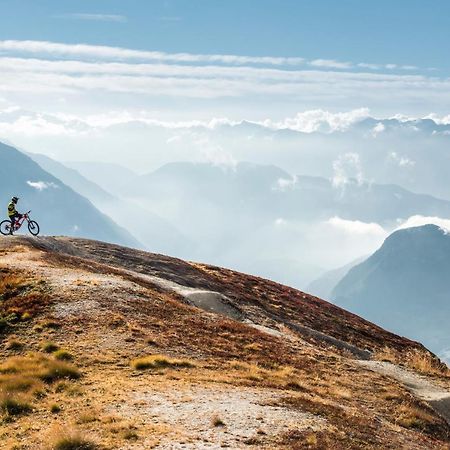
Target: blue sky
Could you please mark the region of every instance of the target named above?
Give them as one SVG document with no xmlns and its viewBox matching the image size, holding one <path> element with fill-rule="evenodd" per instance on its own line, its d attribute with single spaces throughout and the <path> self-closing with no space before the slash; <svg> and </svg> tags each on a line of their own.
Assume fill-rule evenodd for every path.
<svg viewBox="0 0 450 450">
<path fill-rule="evenodd" d="M 253 120 L 277 128 L 293 126 L 303 130 L 313 130 L 321 119 L 333 124 L 351 123 L 364 117 L 387 118 L 395 116 L 414 118 L 431 117 L 443 123 L 450 123 L 450 64 L 448 56 L 450 37 L 450 1 L 446 0 L 332 0 L 127 0 L 59 0 L 0 0 L 0 137 L 46 149 L 67 144 L 90 132 L 106 135 L 110 127 L 126 126 L 135 137 L 147 126 L 159 126 L 167 129 Z M 139 145 L 146 142 L 143 136 Z"/>
<path fill-rule="evenodd" d="M 305 0 L 151 0 L 102 0 L 52 1 L 35 0 L 5 1 L 1 0 L 0 39 L 25 39 L 75 43 L 79 42 L 172 52 L 223 53 L 254 55 L 297 56 L 312 59 L 319 58 L 385 64 L 413 65 L 421 68 L 432 67 L 447 73 L 450 64 L 445 43 L 450 41 L 450 3 L 446 0 L 398 0 L 394 1 L 332 0 L 309 1 Z M 94 20 L 94 16 L 119 16 L 121 20 Z M 81 14 L 86 14 L 84 21 Z"/>
</svg>

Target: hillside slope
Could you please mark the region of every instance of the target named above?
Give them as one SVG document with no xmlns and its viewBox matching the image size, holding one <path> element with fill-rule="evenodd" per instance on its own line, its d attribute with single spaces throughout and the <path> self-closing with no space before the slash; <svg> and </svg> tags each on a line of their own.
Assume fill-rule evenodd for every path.
<svg viewBox="0 0 450 450">
<path fill-rule="evenodd" d="M 0 448 L 35 449 L 78 431 L 89 441 L 104 449 L 181 448 L 313 448 L 346 449 L 371 448 L 446 449 L 449 442 L 450 384 L 443 367 L 418 343 L 396 336 L 352 314 L 308 294 L 263 279 L 212 266 L 202 265 L 94 241 L 66 238 L 13 238 L 0 239 L 0 317 L 0 357 L 0 409 L 7 420 L 0 421 Z M 402 361 L 404 368 L 371 360 L 389 354 L 390 362 Z M 406 377 L 417 379 L 411 392 L 401 382 Z M 421 364 L 422 376 L 417 375 L 418 360 Z"/>
<path fill-rule="evenodd" d="M 110 218 L 95 208 L 91 202 L 74 191 L 55 177 L 44 170 L 29 157 L 15 149 L 0 142 L 0 197 L 4 203 L 4 216 L 6 216 L 6 207 L 10 198 L 14 195 L 22 198 L 17 208 L 23 212 L 31 209 L 33 218 L 39 222 L 42 234 L 60 234 L 98 239 L 136 247 L 140 244 L 124 229 L 115 224 Z"/>
<path fill-rule="evenodd" d="M 420 341 L 436 352 L 442 352 L 450 347 L 449 319 L 450 315 L 450 234 L 434 224 L 397 231 L 387 238 L 381 248 L 364 262 L 350 270 L 334 289 L 332 295 L 334 302 L 340 306 L 356 313 L 394 332 Z"/>
</svg>

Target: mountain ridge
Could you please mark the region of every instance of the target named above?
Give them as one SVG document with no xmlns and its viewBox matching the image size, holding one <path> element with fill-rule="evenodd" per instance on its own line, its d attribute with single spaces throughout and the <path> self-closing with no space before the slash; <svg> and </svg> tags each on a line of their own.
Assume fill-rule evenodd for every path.
<svg viewBox="0 0 450 450">
<path fill-rule="evenodd" d="M 0 333 L 0 385 L 15 401 L 30 404 L 26 412 L 14 415 L 14 425 L 24 431 L 19 434 L 10 432 L 7 421 L 0 422 L 4 445 L 47 445 L 52 424 L 64 423 L 66 434 L 80 433 L 101 448 L 196 447 L 216 448 L 224 445 L 234 448 L 301 448 L 316 442 L 316 447 L 339 449 L 394 446 L 416 450 L 444 448 L 450 437 L 449 418 L 450 383 L 437 359 L 420 344 L 395 335 L 318 298 L 271 281 L 221 268 L 91 240 L 61 237 L 10 237 L 0 239 L 0 293 L 6 301 L 0 302 L 0 316 L 7 317 Z M 25 369 L 29 382 L 19 393 L 10 392 Z M 417 360 L 420 356 L 430 365 L 421 367 L 419 380 Z M 41 373 L 53 375 L 43 384 L 38 377 Z M 53 368 L 70 375 L 61 380 Z M 426 392 L 433 392 L 435 400 L 425 399 Z M 8 374 L 6 385 L 4 375 L 11 366 L 17 368 Z M 406 388 L 407 379 L 414 380 L 413 388 Z M 389 353 L 391 364 L 380 361 Z M 39 386 L 41 394 L 33 397 L 34 388 Z M 68 362 L 57 360 L 63 354 Z M 36 372 L 36 365 L 47 372 Z"/>
<path fill-rule="evenodd" d="M 376 252 L 362 263 L 352 268 L 333 290 L 332 299 L 337 304 L 364 316 L 390 329 L 402 334 L 412 336 L 425 342 L 437 352 L 442 351 L 450 345 L 447 320 L 450 313 L 450 304 L 448 300 L 450 265 L 450 236 L 446 230 L 436 225 L 427 225 L 399 230 L 390 235 Z"/>
</svg>

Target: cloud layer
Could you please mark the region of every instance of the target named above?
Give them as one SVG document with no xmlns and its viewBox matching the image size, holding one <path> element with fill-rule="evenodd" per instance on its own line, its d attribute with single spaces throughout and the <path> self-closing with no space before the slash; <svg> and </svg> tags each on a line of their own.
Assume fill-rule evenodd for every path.
<svg viewBox="0 0 450 450">
<path fill-rule="evenodd" d="M 199 98 L 214 98 L 264 94 L 278 96 L 318 96 L 329 95 L 331 99 L 337 95 L 352 95 L 356 92 L 364 92 L 366 96 L 380 89 L 400 95 L 404 89 L 426 90 L 430 96 L 433 91 L 442 91 L 450 87 L 450 80 L 434 78 L 419 74 L 401 74 L 403 70 L 418 71 L 414 66 L 384 65 L 344 62 L 326 59 L 307 60 L 301 57 L 257 56 L 218 54 L 173 53 L 81 44 L 69 44 L 41 41 L 22 41 L 6 40 L 0 42 L 0 85 L 4 91 L 16 91 L 71 92 L 95 90 L 152 95 L 172 95 Z M 117 16 L 77 14 L 78 18 L 104 20 L 122 17 Z"/>
</svg>

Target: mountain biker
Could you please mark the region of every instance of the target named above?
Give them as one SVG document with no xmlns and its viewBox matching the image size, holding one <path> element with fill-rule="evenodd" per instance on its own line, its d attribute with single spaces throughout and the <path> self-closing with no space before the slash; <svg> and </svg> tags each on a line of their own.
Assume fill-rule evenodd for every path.
<svg viewBox="0 0 450 450">
<path fill-rule="evenodd" d="M 16 205 L 19 199 L 18 197 L 14 196 L 8 205 L 8 213 L 9 219 L 11 222 L 10 234 L 13 234 L 14 228 L 14 227 L 16 220 L 22 218 L 22 214 L 18 213 L 16 209 Z"/>
</svg>

